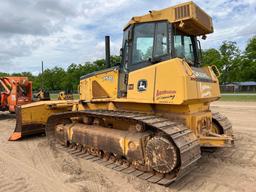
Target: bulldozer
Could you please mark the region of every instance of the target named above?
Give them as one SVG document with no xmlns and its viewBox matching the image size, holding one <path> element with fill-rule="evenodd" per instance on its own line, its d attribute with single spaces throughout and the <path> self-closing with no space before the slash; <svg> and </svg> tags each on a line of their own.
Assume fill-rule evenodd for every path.
<svg viewBox="0 0 256 192">
<path fill-rule="evenodd" d="M 199 37 L 205 39 L 207 34 L 213 33 L 212 18 L 193 2 L 188 2 L 156 11 L 152 11 L 142 16 L 133 17 L 124 28 L 121 52 L 121 62 L 119 66 L 110 67 L 110 41 L 107 35 L 106 40 L 106 69 L 81 76 L 79 88 L 80 99 L 76 101 L 48 101 L 20 106 L 17 110 L 17 123 L 14 133 L 9 140 L 18 140 L 25 136 L 36 132 L 45 131 L 51 146 L 61 145 L 76 150 L 84 158 L 102 162 L 116 170 L 137 176 L 150 182 L 162 185 L 168 185 L 192 171 L 201 156 L 201 148 L 205 147 L 220 148 L 233 146 L 234 138 L 230 121 L 223 115 L 217 112 L 211 112 L 210 103 L 220 98 L 219 79 L 220 73 L 216 66 L 201 66 L 201 47 Z"/>
<path fill-rule="evenodd" d="M 73 94 L 69 91 L 61 91 L 60 93 L 59 91 L 58 100 L 73 100 L 74 99 Z"/>
<path fill-rule="evenodd" d="M 42 88 L 38 91 L 38 92 L 33 95 L 34 101 L 49 101 L 50 99 L 50 93 Z"/>
</svg>

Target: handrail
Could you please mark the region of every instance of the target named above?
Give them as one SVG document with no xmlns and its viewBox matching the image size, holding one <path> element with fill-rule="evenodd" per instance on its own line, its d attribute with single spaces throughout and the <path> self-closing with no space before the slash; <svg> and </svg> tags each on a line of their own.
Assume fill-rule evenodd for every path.
<svg viewBox="0 0 256 192">
<path fill-rule="evenodd" d="M 216 65 L 211 65 L 211 68 L 217 77 L 218 79 L 221 75 L 221 74 L 219 70 Z"/>
<path fill-rule="evenodd" d="M 187 63 L 185 59 L 182 59 L 182 63 L 188 76 L 191 76 L 189 77 L 193 76 L 194 76 L 194 75 L 193 71 Z M 189 72 L 190 72 L 190 73 L 189 74 Z"/>
</svg>

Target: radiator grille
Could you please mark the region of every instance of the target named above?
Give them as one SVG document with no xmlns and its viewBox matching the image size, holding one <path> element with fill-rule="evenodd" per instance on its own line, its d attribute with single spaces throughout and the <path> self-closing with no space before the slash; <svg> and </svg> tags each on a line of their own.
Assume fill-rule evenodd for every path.
<svg viewBox="0 0 256 192">
<path fill-rule="evenodd" d="M 175 8 L 175 19 L 178 20 L 183 18 L 191 16 L 190 15 L 190 8 L 188 4 L 186 5 L 180 6 Z"/>
</svg>

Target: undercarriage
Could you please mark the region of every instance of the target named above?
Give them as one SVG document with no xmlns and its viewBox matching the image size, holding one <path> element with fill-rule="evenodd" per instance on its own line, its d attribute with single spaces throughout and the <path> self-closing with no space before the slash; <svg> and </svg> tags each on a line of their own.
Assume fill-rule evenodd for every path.
<svg viewBox="0 0 256 192">
<path fill-rule="evenodd" d="M 46 129 L 46 133 L 52 145 L 61 144 L 64 146 L 70 146 L 78 150 L 78 152 L 86 153 L 107 161 L 114 162 L 123 168 L 127 169 L 131 168 L 138 171 L 142 175 L 146 174 L 149 181 L 164 185 L 168 185 L 172 182 L 182 177 L 191 171 L 197 161 L 201 156 L 200 146 L 199 141 L 191 130 L 187 128 L 182 124 L 174 122 L 164 118 L 149 114 L 143 113 L 138 113 L 115 111 L 107 111 L 101 110 L 94 111 L 86 110 L 88 111 L 61 113 L 63 114 L 56 114 L 50 117 Z"/>
</svg>

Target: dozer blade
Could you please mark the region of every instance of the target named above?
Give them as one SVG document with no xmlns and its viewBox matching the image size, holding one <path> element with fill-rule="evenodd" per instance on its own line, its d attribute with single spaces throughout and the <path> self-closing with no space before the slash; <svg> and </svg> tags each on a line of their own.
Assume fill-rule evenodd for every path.
<svg viewBox="0 0 256 192">
<path fill-rule="evenodd" d="M 11 136 L 10 135 L 9 141 L 16 141 L 26 136 L 37 134 L 41 134 L 45 133 L 45 126 L 47 122 L 49 116 L 53 115 L 52 114 L 69 111 L 72 111 L 73 106 L 74 106 L 79 102 L 74 100 L 70 101 L 43 101 L 25 105 L 19 106 L 16 107 L 16 126 L 14 131 Z"/>
</svg>

